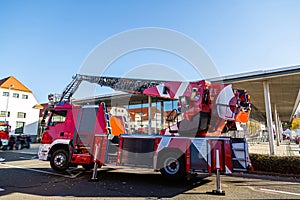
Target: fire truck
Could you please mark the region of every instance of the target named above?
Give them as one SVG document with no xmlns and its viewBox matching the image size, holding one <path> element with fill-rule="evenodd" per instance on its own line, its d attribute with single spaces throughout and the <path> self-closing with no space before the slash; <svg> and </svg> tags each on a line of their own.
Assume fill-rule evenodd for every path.
<svg viewBox="0 0 300 200">
<path fill-rule="evenodd" d="M 10 125 L 9 125 L 6 123 L 0 122 L 0 148 L 5 149 L 7 149 L 9 140 Z"/>
<path fill-rule="evenodd" d="M 59 172 L 65 171 L 70 167 L 81 166 L 88 171 L 94 167 L 108 166 L 145 168 L 160 172 L 164 176 L 171 179 L 183 178 L 190 174 L 205 173 L 213 173 L 218 170 L 223 173 L 231 173 L 235 171 L 247 171 L 251 166 L 248 151 L 248 144 L 244 138 L 234 138 L 222 135 L 227 132 L 234 129 L 238 118 L 247 121 L 251 107 L 250 98 L 245 90 L 232 89 L 231 84 L 214 83 L 204 80 L 189 82 L 150 80 L 86 75 L 76 74 L 69 85 L 65 89 L 57 102 L 53 102 L 52 96 L 49 97 L 53 104 L 44 113 L 44 129 L 38 155 L 40 160 L 50 161 L 52 169 Z M 159 98 L 163 100 L 178 99 L 178 108 L 171 110 L 165 120 L 169 125 L 158 133 L 146 134 L 127 133 L 124 120 L 119 116 L 112 116 L 108 113 L 105 103 L 100 103 L 96 105 L 75 105 L 69 101 L 83 81 L 107 87 L 132 94 Z"/>
</svg>

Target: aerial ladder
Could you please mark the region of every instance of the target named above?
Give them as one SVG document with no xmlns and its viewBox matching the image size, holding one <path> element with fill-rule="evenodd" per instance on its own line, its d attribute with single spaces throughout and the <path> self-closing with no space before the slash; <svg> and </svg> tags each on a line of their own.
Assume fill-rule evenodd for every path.
<svg viewBox="0 0 300 200">
<path fill-rule="evenodd" d="M 143 79 L 125 78 L 121 78 L 102 76 L 96 76 L 86 75 L 76 74 L 73 78 L 72 80 L 63 91 L 60 99 L 59 102 L 65 102 L 63 101 L 69 102 L 74 93 L 76 92 L 78 88 L 82 81 L 84 81 L 101 86 L 104 86 L 112 88 L 112 89 L 127 92 L 138 94 L 142 94 L 145 89 L 153 87 L 163 83 L 167 81 L 151 80 Z"/>
</svg>

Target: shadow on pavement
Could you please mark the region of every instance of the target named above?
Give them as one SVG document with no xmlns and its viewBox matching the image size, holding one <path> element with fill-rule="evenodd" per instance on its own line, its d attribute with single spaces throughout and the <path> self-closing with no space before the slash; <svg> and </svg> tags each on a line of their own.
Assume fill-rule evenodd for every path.
<svg viewBox="0 0 300 200">
<path fill-rule="evenodd" d="M 88 197 L 128 197 L 132 198 L 139 197 L 170 198 L 199 186 L 209 183 L 211 181 L 200 178 L 195 178 L 189 181 L 171 181 L 167 180 L 160 175 L 155 173 L 147 174 L 128 173 L 120 172 L 117 170 L 106 170 L 98 169 L 98 182 L 93 182 L 89 181 L 93 172 L 89 171 L 83 171 L 79 169 L 79 175 L 74 178 L 58 176 L 50 174 L 38 173 L 37 172 L 13 168 L 1 168 L 0 187 L 5 191 L 0 192 L 0 196 L 18 192 L 20 193 L 44 196 L 61 196 Z M 31 168 L 34 170 L 40 170 L 49 171 L 49 168 Z M 66 172 L 64 175 L 69 175 Z"/>
</svg>

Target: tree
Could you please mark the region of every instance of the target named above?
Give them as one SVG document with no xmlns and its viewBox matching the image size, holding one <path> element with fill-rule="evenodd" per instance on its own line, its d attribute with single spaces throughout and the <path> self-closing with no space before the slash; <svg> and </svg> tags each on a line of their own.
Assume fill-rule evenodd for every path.
<svg viewBox="0 0 300 200">
<path fill-rule="evenodd" d="M 292 123 L 290 122 L 284 122 L 283 121 L 282 126 L 284 130 L 291 127 L 292 125 Z"/>
<path fill-rule="evenodd" d="M 300 129 L 300 116 L 297 114 L 292 121 L 292 129 Z"/>
</svg>

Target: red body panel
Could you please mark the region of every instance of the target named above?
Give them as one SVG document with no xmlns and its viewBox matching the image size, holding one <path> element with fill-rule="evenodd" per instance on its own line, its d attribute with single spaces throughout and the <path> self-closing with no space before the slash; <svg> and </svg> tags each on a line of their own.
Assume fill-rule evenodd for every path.
<svg viewBox="0 0 300 200">
<path fill-rule="evenodd" d="M 61 139 L 74 139 L 74 134 L 75 132 L 78 128 L 80 124 L 77 124 L 81 119 L 82 116 L 79 115 L 80 110 L 80 106 L 74 106 L 68 103 L 63 103 L 65 104 L 57 105 L 54 110 L 54 111 L 58 112 L 61 111 L 65 111 L 67 112 L 66 117 L 64 122 L 59 123 L 52 125 L 50 123 L 51 118 L 53 114 L 53 113 L 50 115 L 47 128 L 44 132 L 41 143 L 46 144 L 51 144 L 54 140 Z M 90 136 L 89 141 L 93 141 L 94 134 L 107 133 L 106 124 L 103 105 L 101 104 L 98 108 L 97 116 L 96 117 L 97 119 L 94 125 L 93 133 L 83 132 L 79 134 Z"/>
<path fill-rule="evenodd" d="M 210 162 L 207 164 L 209 165 L 208 169 L 209 173 L 215 172 L 218 169 L 225 172 L 228 170 L 232 171 L 232 163 L 231 148 L 230 141 L 228 140 L 220 140 L 216 138 L 217 139 L 209 139 L 208 141 L 209 145 L 207 146 L 209 147 L 208 151 L 210 159 L 209 158 Z M 219 157 L 217 158 L 218 152 L 217 154 L 217 150 L 219 153 Z M 217 164 L 218 160 L 219 162 L 219 167 Z"/>
<path fill-rule="evenodd" d="M 7 124 L 1 123 L 0 126 L 1 126 L 0 135 L 0 139 L 4 139 L 9 140 L 9 132 L 10 126 Z"/>
<path fill-rule="evenodd" d="M 43 144 L 51 144 L 54 140 L 61 139 L 73 139 L 75 127 L 75 123 L 77 119 L 79 107 L 77 106 L 73 106 L 68 103 L 64 103 L 66 104 L 58 105 L 55 107 L 55 111 L 65 111 L 67 112 L 65 121 L 61 123 L 54 124 L 50 124 L 50 121 L 53 115 L 53 113 L 50 114 L 48 123 L 46 124 L 48 125 L 45 131 L 44 130 L 43 136 L 41 142 Z"/>
<path fill-rule="evenodd" d="M 93 148 L 93 162 L 99 162 L 101 166 L 102 165 L 105 163 L 105 159 L 107 147 L 108 141 L 107 135 L 96 135 L 95 138 Z"/>
<path fill-rule="evenodd" d="M 71 163 L 78 164 L 90 164 L 91 162 L 91 156 L 88 154 L 73 154 L 72 156 Z"/>
</svg>

